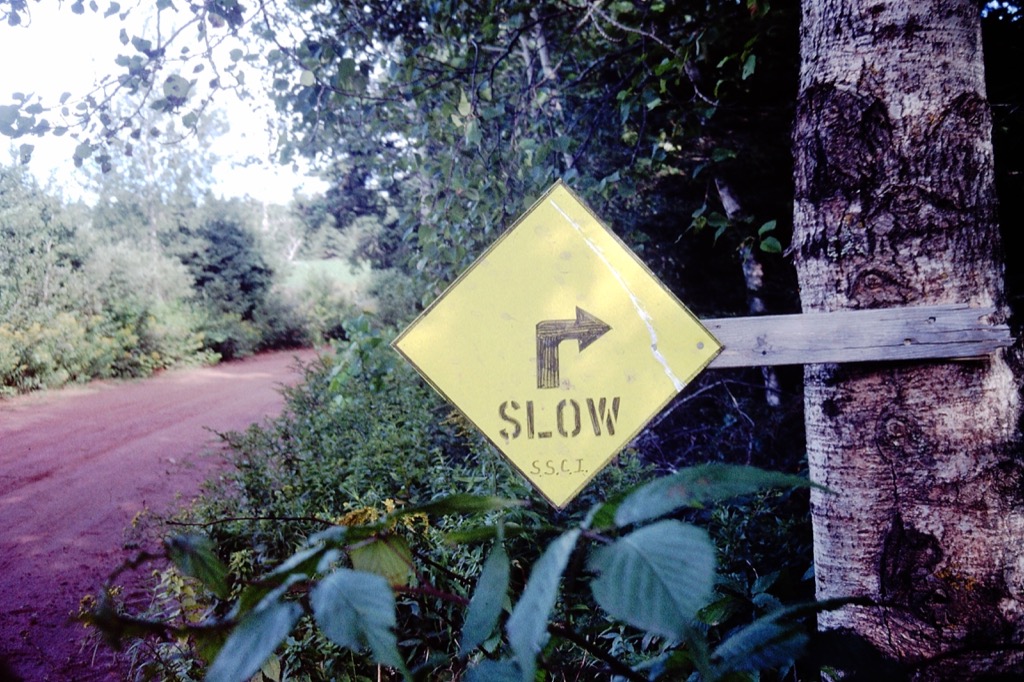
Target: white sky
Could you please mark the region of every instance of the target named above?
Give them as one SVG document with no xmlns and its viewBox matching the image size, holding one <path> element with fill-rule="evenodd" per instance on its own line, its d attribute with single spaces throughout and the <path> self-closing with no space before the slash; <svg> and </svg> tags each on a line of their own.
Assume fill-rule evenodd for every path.
<svg viewBox="0 0 1024 682">
<path fill-rule="evenodd" d="M 58 3 L 53 0 L 29 3 L 30 21 L 16 28 L 0 22 L 0 104 L 10 104 L 13 92 L 34 93 L 42 97 L 44 105 L 57 106 L 61 93 L 72 92 L 71 104 L 91 90 L 94 82 L 118 68 L 113 61 L 118 54 L 134 54 L 132 45 L 122 46 L 118 36 L 123 24 L 117 16 L 101 17 L 110 0 L 99 0 L 100 12 L 76 15 L 71 11 L 69 2 Z M 307 193 L 322 191 L 323 182 L 305 177 L 270 162 L 243 167 L 237 164 L 244 158 L 268 159 L 270 144 L 264 128 L 267 114 L 254 111 L 251 103 L 241 107 L 228 92 L 217 100 L 225 110 L 231 129 L 227 134 L 212 141 L 210 150 L 223 160 L 215 170 L 216 193 L 223 196 L 252 196 L 271 203 L 286 203 L 297 188 Z M 82 196 L 81 184 L 72 160 L 77 141 L 68 134 L 58 138 L 52 135 L 41 138 L 28 136 L 14 140 L 0 136 L 0 154 L 9 141 L 14 149 L 22 143 L 36 145 L 30 167 L 43 182 L 53 173 L 70 197 Z M 58 123 L 58 111 L 56 116 L 46 116 L 53 124 Z M 127 10 L 135 4 L 124 0 L 122 7 Z M 5 153 L 3 163 L 10 162 Z"/>
</svg>

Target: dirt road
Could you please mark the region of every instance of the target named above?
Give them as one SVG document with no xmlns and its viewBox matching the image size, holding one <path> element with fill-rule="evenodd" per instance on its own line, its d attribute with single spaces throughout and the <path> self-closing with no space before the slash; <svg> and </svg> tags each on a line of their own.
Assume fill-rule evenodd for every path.
<svg viewBox="0 0 1024 682">
<path fill-rule="evenodd" d="M 84 627 L 69 622 L 84 595 L 95 591 L 112 569 L 138 550 L 126 547 L 139 539 L 125 531 L 140 511 L 163 512 L 198 494 L 200 483 L 224 464 L 216 432 L 240 430 L 280 411 L 283 401 L 279 386 L 298 381 L 297 359 L 307 363 L 316 357 L 313 351 L 268 354 L 215 367 L 172 371 L 144 381 L 95 383 L 87 386 L 0 401 L 0 656 L 23 680 L 119 680 L 124 670 L 105 647 L 97 647 L 94 639 L 83 639 Z"/>
</svg>

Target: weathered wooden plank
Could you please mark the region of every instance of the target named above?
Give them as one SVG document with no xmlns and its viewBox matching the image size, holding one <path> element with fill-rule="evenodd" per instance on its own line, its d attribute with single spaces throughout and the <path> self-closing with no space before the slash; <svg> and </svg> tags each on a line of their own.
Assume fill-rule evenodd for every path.
<svg viewBox="0 0 1024 682">
<path fill-rule="evenodd" d="M 725 347 L 709 368 L 749 367 L 779 365 L 837 363 L 983 357 L 1015 342 L 1007 325 L 988 322 L 994 310 L 963 305 L 941 305 L 772 316 L 706 319 L 701 322 Z"/>
</svg>

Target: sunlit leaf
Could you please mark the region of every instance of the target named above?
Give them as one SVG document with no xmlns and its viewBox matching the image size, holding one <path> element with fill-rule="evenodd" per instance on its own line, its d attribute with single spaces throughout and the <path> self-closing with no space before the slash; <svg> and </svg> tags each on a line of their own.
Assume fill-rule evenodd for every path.
<svg viewBox="0 0 1024 682">
<path fill-rule="evenodd" d="M 715 559 L 714 548 L 705 530 L 674 520 L 666 520 L 642 528 L 596 551 L 589 562 L 589 568 L 600 574 L 590 585 L 597 603 L 613 617 L 648 632 L 678 640 L 693 621 L 698 611 L 708 603 L 713 589 L 715 574 Z"/>
<path fill-rule="evenodd" d="M 472 112 L 472 106 L 464 90 L 460 90 L 460 97 L 457 109 L 459 114 L 464 117 L 468 117 Z"/>
<path fill-rule="evenodd" d="M 367 542 L 349 551 L 349 556 L 354 569 L 382 576 L 392 585 L 401 586 L 408 585 L 414 575 L 412 553 L 407 541 L 402 536 L 388 535 Z"/>
</svg>

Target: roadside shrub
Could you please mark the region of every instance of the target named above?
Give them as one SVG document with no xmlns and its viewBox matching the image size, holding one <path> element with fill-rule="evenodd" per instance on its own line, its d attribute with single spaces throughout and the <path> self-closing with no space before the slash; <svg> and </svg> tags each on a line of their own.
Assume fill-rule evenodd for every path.
<svg viewBox="0 0 1024 682">
<path fill-rule="evenodd" d="M 243 319 L 239 313 L 207 310 L 198 329 L 203 336 L 203 348 L 224 360 L 238 359 L 250 356 L 259 349 L 261 338 L 260 331 L 253 322 Z"/>
<path fill-rule="evenodd" d="M 685 679 L 697 669 L 722 675 L 708 679 L 747 679 L 745 665 L 784 673 L 801 649 L 817 604 L 787 610 L 782 605 L 810 598 L 809 551 L 798 520 L 806 517 L 806 496 L 771 488 L 799 486 L 799 479 L 741 468 L 680 471 L 678 489 L 699 497 L 692 500 L 636 487 L 651 478 L 653 470 L 627 451 L 563 511 L 540 503 L 524 481 L 463 418 L 444 403 L 388 346 L 392 334 L 376 327 L 371 316 L 350 319 L 334 356 L 305 368 L 305 383 L 287 390 L 287 406 L 280 419 L 225 436 L 235 471 L 209 484 L 203 500 L 177 520 L 204 533 L 174 538 L 167 549 L 179 568 L 163 570 L 149 618 L 183 630 L 169 640 L 139 640 L 132 646 L 147 677 L 190 680 L 206 674 L 221 643 L 203 635 L 212 623 L 235 623 L 236 614 L 259 613 L 287 619 L 288 638 L 271 640 L 264 676 L 308 680 L 398 679 L 404 661 L 417 662 L 417 680 L 492 679 L 485 670 L 509 672 L 533 664 L 497 629 L 477 632 L 469 655 L 460 646 L 465 636 L 475 590 L 500 590 L 485 578 L 497 545 L 508 559 L 506 610 L 520 597 L 527 613 L 534 580 L 555 581 L 561 594 L 549 612 L 538 604 L 529 627 L 552 636 L 538 661 L 551 680 L 604 678 L 634 670 L 633 679 Z M 648 539 L 639 534 L 641 565 L 661 558 L 662 544 L 685 536 L 687 550 L 669 563 L 684 567 L 694 552 L 719 557 L 716 580 L 704 583 L 692 626 L 681 640 L 637 626 L 611 596 L 592 593 L 587 553 L 571 547 L 629 546 L 646 523 L 657 526 Z M 384 576 L 386 583 L 350 594 L 393 600 L 394 630 L 401 637 L 400 659 L 381 654 L 380 641 L 368 634 L 371 652 L 341 646 L 319 617 L 306 616 L 318 583 L 340 565 L 362 575 Z M 637 521 L 610 522 L 629 489 L 641 515 Z M 579 539 L 562 547 L 564 570 L 552 568 L 545 556 L 568 532 Z M 638 606 L 650 596 L 627 585 L 622 588 Z M 256 654 L 232 661 L 248 670 Z M 679 531 L 680 524 L 707 529 Z M 189 614 L 203 614 L 200 627 Z"/>
<path fill-rule="evenodd" d="M 139 332 L 139 354 L 150 357 L 151 370 L 163 369 L 182 364 L 207 364 L 217 359 L 210 353 L 203 351 L 203 336 L 199 330 L 202 318 L 188 302 L 178 300 L 155 304 L 146 316 Z"/>
<path fill-rule="evenodd" d="M 252 321 L 259 335 L 259 350 L 299 348 L 310 345 L 315 335 L 309 322 L 294 305 L 282 298 L 279 292 L 272 292 L 268 299 L 255 309 Z"/>
<path fill-rule="evenodd" d="M 370 291 L 375 301 L 375 311 L 382 324 L 398 326 L 408 322 L 414 318 L 420 306 L 420 287 L 416 285 L 411 277 L 397 269 L 376 271 Z"/>
</svg>

